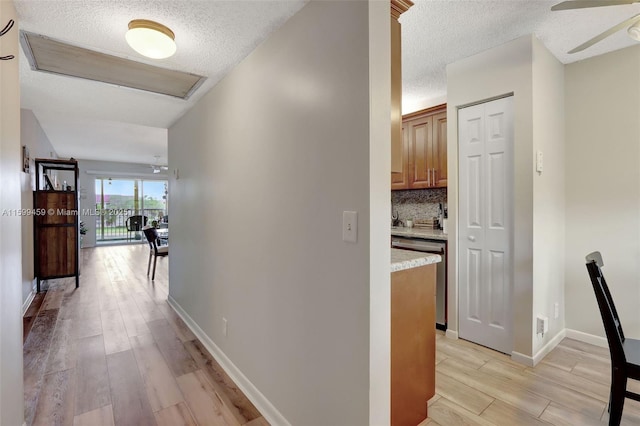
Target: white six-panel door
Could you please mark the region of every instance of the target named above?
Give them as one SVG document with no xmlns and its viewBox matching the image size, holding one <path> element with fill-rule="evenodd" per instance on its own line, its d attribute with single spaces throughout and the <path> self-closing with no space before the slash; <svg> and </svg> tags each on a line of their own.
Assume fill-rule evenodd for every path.
<svg viewBox="0 0 640 426">
<path fill-rule="evenodd" d="M 513 96 L 461 109 L 458 114 L 459 148 L 459 232 L 458 236 L 459 258 L 458 268 L 459 282 L 459 337 L 507 353 L 512 352 L 512 338 L 513 236 L 514 187 L 513 156 Z"/>
</svg>

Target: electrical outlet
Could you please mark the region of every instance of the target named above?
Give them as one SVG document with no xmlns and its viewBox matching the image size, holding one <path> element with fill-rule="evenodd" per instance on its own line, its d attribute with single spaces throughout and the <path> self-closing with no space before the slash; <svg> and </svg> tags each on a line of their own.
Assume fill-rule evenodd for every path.
<svg viewBox="0 0 640 426">
<path fill-rule="evenodd" d="M 228 323 L 227 319 L 223 317 L 222 319 L 223 325 L 223 329 L 222 331 L 224 336 L 227 337 L 228 333 Z"/>
<path fill-rule="evenodd" d="M 357 243 L 357 212 L 353 211 L 343 211 L 343 241 L 348 242 Z"/>
<path fill-rule="evenodd" d="M 559 303 L 557 301 L 554 305 L 554 319 L 558 319 L 559 317 L 560 311 L 559 307 Z"/>
</svg>

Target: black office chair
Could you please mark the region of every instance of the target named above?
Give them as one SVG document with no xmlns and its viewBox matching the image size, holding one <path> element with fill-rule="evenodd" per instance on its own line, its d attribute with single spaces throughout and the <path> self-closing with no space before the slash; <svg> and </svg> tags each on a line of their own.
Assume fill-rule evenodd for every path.
<svg viewBox="0 0 640 426">
<path fill-rule="evenodd" d="M 169 252 L 169 245 L 162 246 L 158 246 L 158 234 L 156 228 L 151 226 L 146 226 L 142 229 L 150 246 L 150 252 L 148 264 L 147 276 L 149 275 L 151 264 L 151 260 L 153 256 L 153 265 L 152 282 L 155 278 L 156 265 L 158 257 L 163 257 L 168 256 Z"/>
<path fill-rule="evenodd" d="M 127 234 L 127 240 L 130 241 L 132 232 L 138 232 L 142 231 L 147 224 L 148 219 L 147 216 L 139 215 L 135 215 L 127 218 L 126 222 Z"/>
<path fill-rule="evenodd" d="M 611 359 L 611 384 L 609 406 L 609 426 L 616 426 L 620 425 L 624 404 L 626 397 L 640 402 L 640 395 L 626 390 L 627 379 L 640 380 L 640 340 L 625 338 L 621 324 L 611 295 L 601 269 L 603 265 L 602 257 L 599 252 L 594 252 L 586 256 L 586 265 L 594 290 L 606 333 Z"/>
</svg>

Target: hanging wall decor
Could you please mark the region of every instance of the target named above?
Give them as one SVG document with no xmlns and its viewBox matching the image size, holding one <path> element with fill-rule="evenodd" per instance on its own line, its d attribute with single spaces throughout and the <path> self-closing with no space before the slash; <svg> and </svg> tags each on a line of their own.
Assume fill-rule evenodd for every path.
<svg viewBox="0 0 640 426">
<path fill-rule="evenodd" d="M 9 32 L 13 27 L 14 25 L 14 20 L 10 19 L 6 26 L 0 31 L 0 36 L 2 36 Z M 0 60 L 9 60 L 14 59 L 14 55 L 9 55 L 5 56 L 0 56 Z"/>
<path fill-rule="evenodd" d="M 30 159 L 29 150 L 27 146 L 26 145 L 21 148 L 23 148 L 22 152 L 23 162 L 23 172 L 28 173 L 30 172 Z"/>
</svg>

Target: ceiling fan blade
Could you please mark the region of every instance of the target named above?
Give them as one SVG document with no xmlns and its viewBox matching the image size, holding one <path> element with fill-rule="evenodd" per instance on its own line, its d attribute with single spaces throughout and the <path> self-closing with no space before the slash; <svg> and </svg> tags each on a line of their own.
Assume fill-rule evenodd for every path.
<svg viewBox="0 0 640 426">
<path fill-rule="evenodd" d="M 614 26 L 593 38 L 575 48 L 568 52 L 570 54 L 576 53 L 582 51 L 591 46 L 599 42 L 620 30 L 628 26 L 632 25 L 636 22 L 640 21 L 640 14 L 638 14 Z"/>
<path fill-rule="evenodd" d="M 551 7 L 551 11 L 567 10 L 576 9 L 598 7 L 632 4 L 638 2 L 638 0 L 573 0 L 571 1 L 565 1 L 557 4 Z"/>
</svg>

